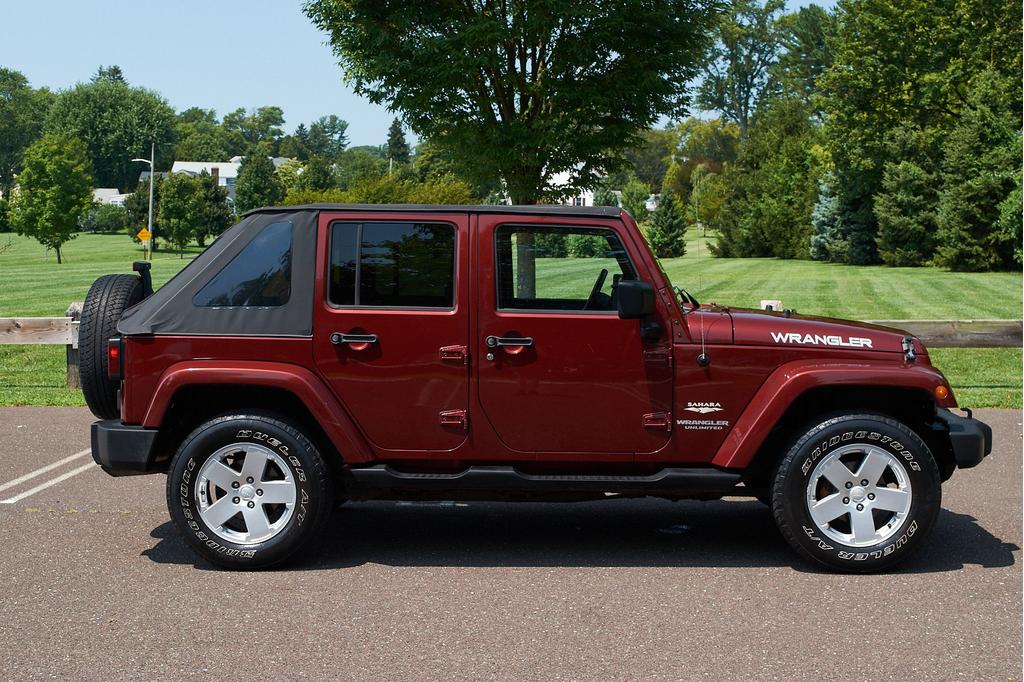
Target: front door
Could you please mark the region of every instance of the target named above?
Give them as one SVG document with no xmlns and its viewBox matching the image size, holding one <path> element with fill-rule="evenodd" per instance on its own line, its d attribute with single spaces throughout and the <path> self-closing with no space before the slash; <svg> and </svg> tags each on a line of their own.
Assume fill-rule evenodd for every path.
<svg viewBox="0 0 1024 682">
<path fill-rule="evenodd" d="M 640 321 L 618 319 L 615 285 L 623 279 L 647 279 L 648 273 L 639 270 L 640 259 L 618 220 L 593 223 L 575 220 L 512 223 L 494 217 L 480 216 L 480 315 L 477 333 L 479 394 L 485 416 L 507 448 L 552 459 L 565 455 L 600 453 L 610 461 L 629 461 L 635 453 L 651 453 L 663 448 L 671 438 L 672 378 L 669 338 L 662 319 L 661 336 L 644 338 Z"/>
<path fill-rule="evenodd" d="M 345 214 L 321 216 L 321 253 L 326 261 L 327 280 L 317 314 L 314 343 L 316 364 L 368 440 L 377 448 L 401 457 L 403 452 L 453 450 L 466 440 L 469 389 L 468 340 L 468 220 L 466 214 L 432 215 L 429 220 L 374 214 Z"/>
</svg>

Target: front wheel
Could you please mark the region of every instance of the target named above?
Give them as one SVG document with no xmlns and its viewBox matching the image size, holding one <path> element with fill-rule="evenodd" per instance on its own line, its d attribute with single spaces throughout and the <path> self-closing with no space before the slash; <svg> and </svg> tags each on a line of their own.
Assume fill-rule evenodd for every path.
<svg viewBox="0 0 1024 682">
<path fill-rule="evenodd" d="M 828 567 L 851 572 L 867 572 L 885 569 L 904 559 L 920 545 L 936 519 L 941 503 L 940 477 L 934 458 L 921 438 L 901 422 L 879 415 L 852 414 L 835 417 L 815 426 L 798 439 L 779 464 L 772 486 L 771 507 L 778 527 L 788 542 L 804 557 Z"/>
<path fill-rule="evenodd" d="M 219 566 L 230 568 L 260 568 L 282 562 L 308 543 L 324 524 L 333 506 L 333 491 L 327 467 L 316 447 L 293 425 L 269 415 L 240 414 L 219 417 L 201 425 L 184 441 L 171 463 L 168 474 L 167 499 L 171 517 L 188 542 L 202 557 Z"/>
</svg>

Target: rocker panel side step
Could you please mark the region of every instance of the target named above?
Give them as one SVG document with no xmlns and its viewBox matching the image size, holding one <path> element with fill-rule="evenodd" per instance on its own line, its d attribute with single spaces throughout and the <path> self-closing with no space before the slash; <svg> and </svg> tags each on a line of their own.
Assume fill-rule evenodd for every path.
<svg viewBox="0 0 1024 682">
<path fill-rule="evenodd" d="M 649 475 L 550 475 L 528 474 L 508 466 L 473 466 L 457 473 L 411 473 L 397 470 L 387 465 L 376 465 L 368 467 L 349 469 L 357 490 L 361 493 L 376 491 L 413 491 L 422 492 L 465 491 L 504 493 L 563 493 L 586 492 L 630 494 L 672 494 L 725 493 L 733 489 L 741 480 L 740 474 L 712 468 L 666 468 Z"/>
</svg>

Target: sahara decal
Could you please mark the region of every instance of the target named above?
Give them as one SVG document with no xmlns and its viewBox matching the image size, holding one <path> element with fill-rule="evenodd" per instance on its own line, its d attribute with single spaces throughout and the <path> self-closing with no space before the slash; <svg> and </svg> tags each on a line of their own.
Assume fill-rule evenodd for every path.
<svg viewBox="0 0 1024 682">
<path fill-rule="evenodd" d="M 803 334 L 796 332 L 770 332 L 772 338 L 775 343 L 784 344 L 820 345 L 851 348 L 872 348 L 872 340 L 864 337 L 845 337 L 837 335 Z"/>
<path fill-rule="evenodd" d="M 687 402 L 687 406 L 683 409 L 686 411 L 702 414 L 712 413 L 724 410 L 719 402 Z"/>
</svg>

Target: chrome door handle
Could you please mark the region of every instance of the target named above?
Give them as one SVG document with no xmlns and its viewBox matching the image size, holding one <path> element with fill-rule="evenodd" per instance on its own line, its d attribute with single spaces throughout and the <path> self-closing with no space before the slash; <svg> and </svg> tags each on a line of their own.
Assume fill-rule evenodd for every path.
<svg viewBox="0 0 1024 682">
<path fill-rule="evenodd" d="M 330 335 L 330 342 L 335 345 L 348 344 L 374 344 L 378 342 L 378 337 L 374 334 L 350 334 L 335 332 Z"/>
<path fill-rule="evenodd" d="M 486 346 L 490 348 L 503 347 L 532 347 L 534 342 L 532 337 L 507 337 L 487 336 L 485 339 Z"/>
</svg>

